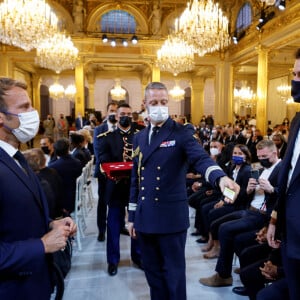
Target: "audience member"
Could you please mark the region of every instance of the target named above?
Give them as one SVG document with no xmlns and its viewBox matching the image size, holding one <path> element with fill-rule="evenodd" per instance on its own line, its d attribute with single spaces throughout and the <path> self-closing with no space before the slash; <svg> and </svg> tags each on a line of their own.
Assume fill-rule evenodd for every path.
<svg viewBox="0 0 300 300">
<path fill-rule="evenodd" d="M 257 155 L 260 162 L 264 169 L 258 180 L 250 177 L 247 188 L 247 192 L 252 198 L 249 209 L 245 210 L 236 211 L 230 214 L 225 215 L 225 217 L 232 221 L 223 223 L 220 227 L 218 235 L 220 243 L 220 252 L 216 267 L 216 272 L 213 276 L 206 278 L 200 278 L 200 282 L 204 285 L 215 287 L 232 285 L 232 278 L 231 274 L 232 268 L 232 263 L 234 252 L 234 239 L 241 233 L 261 228 L 269 221 L 270 215 L 277 197 L 277 181 L 281 160 L 278 159 L 276 146 L 271 140 L 262 140 L 257 145 Z"/>
<path fill-rule="evenodd" d="M 55 152 L 57 156 L 57 160 L 48 164 L 49 167 L 55 169 L 62 179 L 63 183 L 64 191 L 63 200 L 62 202 L 63 212 L 65 216 L 69 216 L 74 210 L 75 206 L 76 182 L 77 177 L 81 176 L 82 169 L 82 165 L 80 161 L 72 157 L 69 152 L 70 148 L 70 144 L 68 139 L 60 139 L 55 142 L 54 146 Z"/>
</svg>

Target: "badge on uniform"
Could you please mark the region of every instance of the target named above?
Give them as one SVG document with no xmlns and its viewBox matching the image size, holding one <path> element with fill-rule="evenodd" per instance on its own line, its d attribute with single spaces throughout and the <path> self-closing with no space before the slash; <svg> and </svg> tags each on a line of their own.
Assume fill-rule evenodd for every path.
<svg viewBox="0 0 300 300">
<path fill-rule="evenodd" d="M 174 147 L 176 143 L 176 141 L 174 140 L 170 140 L 172 141 L 165 141 L 160 144 L 160 147 L 164 148 L 165 147 Z"/>
<path fill-rule="evenodd" d="M 132 156 L 133 158 L 139 155 L 140 151 L 140 147 L 138 146 L 133 152 Z"/>
</svg>

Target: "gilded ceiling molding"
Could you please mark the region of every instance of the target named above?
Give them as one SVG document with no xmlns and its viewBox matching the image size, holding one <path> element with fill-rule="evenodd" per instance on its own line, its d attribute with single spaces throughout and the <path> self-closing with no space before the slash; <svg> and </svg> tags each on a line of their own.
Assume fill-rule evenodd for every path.
<svg viewBox="0 0 300 300">
<path fill-rule="evenodd" d="M 107 4 L 101 5 L 97 7 L 88 15 L 87 20 L 87 31 L 90 32 L 101 32 L 98 21 L 100 20 L 102 15 L 112 10 L 120 9 L 126 11 L 135 17 L 135 19 L 137 23 L 137 27 L 136 34 L 147 34 L 149 33 L 149 29 L 147 19 L 145 15 L 139 10 L 135 7 L 131 5 L 126 4 L 110 3 L 111 4 Z"/>
</svg>

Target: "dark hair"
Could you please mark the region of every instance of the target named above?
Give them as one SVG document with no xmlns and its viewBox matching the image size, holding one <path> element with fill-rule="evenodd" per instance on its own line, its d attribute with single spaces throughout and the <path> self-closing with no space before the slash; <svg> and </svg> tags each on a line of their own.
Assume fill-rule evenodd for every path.
<svg viewBox="0 0 300 300">
<path fill-rule="evenodd" d="M 69 154 L 70 143 L 68 139 L 64 138 L 57 140 L 54 145 L 55 152 L 57 156 L 65 156 Z"/>
<path fill-rule="evenodd" d="M 0 111 L 4 111 L 4 113 L 7 109 L 7 103 L 5 103 L 4 96 L 6 95 L 6 91 L 10 90 L 15 87 L 17 87 L 27 90 L 27 84 L 23 82 L 19 81 L 9 78 L 4 77 L 0 77 Z"/>
<path fill-rule="evenodd" d="M 118 109 L 123 107 L 126 108 L 130 108 L 131 109 L 130 105 L 126 103 L 122 103 L 118 105 Z"/>
<path fill-rule="evenodd" d="M 251 164 L 251 153 L 246 145 L 242 144 L 235 144 L 232 150 L 234 150 L 235 147 L 239 148 L 243 153 L 244 155 L 245 153 L 246 158 L 246 162 L 247 164 Z"/>
<path fill-rule="evenodd" d="M 84 136 L 80 134 L 75 133 L 71 133 L 70 135 L 70 139 L 72 146 L 76 147 L 81 146 L 81 145 L 84 141 Z"/>
<path fill-rule="evenodd" d="M 117 103 L 113 102 L 111 102 L 107 104 L 106 111 L 108 111 L 110 106 L 113 105 L 114 106 L 118 106 Z"/>
</svg>

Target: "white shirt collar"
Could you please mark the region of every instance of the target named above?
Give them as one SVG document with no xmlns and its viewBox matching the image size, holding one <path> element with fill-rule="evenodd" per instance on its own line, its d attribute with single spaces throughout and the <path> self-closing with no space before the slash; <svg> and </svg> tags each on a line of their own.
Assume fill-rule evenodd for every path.
<svg viewBox="0 0 300 300">
<path fill-rule="evenodd" d="M 15 148 L 11 145 L 7 143 L 2 140 L 0 140 L 0 147 L 11 157 L 13 157 L 18 150 L 18 149 Z"/>
</svg>

